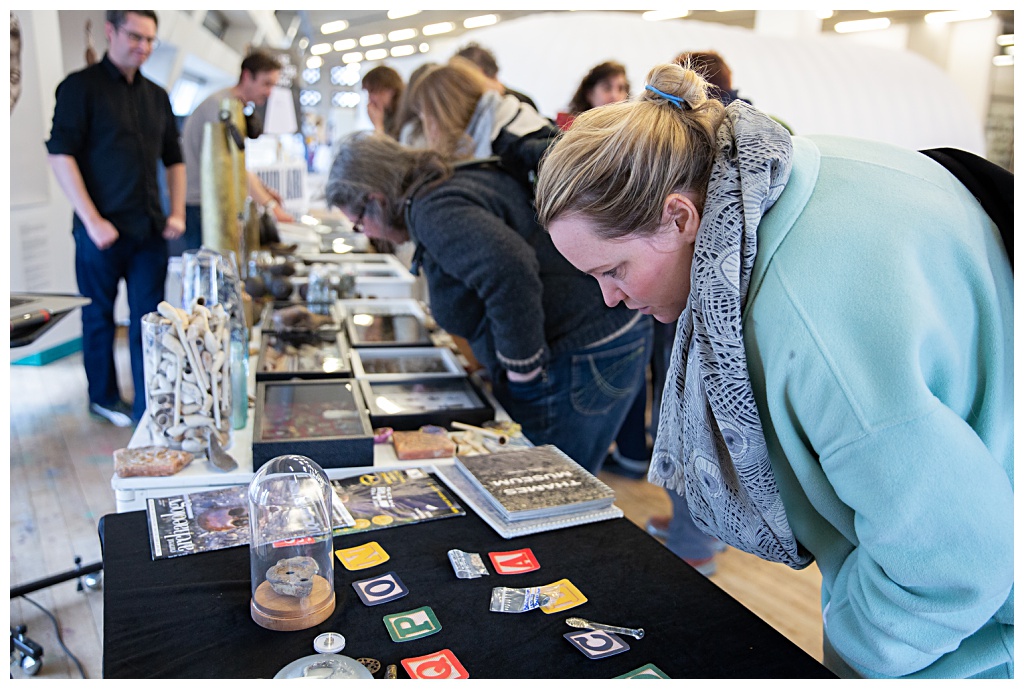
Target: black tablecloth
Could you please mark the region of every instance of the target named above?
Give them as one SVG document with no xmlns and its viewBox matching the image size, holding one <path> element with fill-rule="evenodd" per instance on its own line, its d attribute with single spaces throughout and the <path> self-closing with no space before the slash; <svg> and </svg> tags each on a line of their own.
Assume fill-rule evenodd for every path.
<svg viewBox="0 0 1024 689">
<path fill-rule="evenodd" d="M 267 631 L 250 618 L 249 549 L 241 547 L 152 562 L 144 512 L 105 515 L 100 524 L 104 570 L 103 676 L 109 678 L 271 678 L 290 661 L 313 654 L 312 640 L 324 631 L 339 631 L 348 641 L 342 654 L 398 665 L 400 678 L 407 676 L 399 661 L 449 648 L 473 678 L 613 678 L 652 662 L 671 678 L 821 678 L 833 676 L 823 666 L 627 520 L 618 519 L 509 540 L 502 539 L 475 514 L 335 538 L 336 550 L 376 540 L 390 556 L 389 562 L 361 571 L 348 571 L 335 560 L 336 610 L 327 621 L 311 629 L 293 632 Z M 551 615 L 538 610 L 515 614 L 489 612 L 490 591 L 494 586 L 523 587 L 550 584 L 568 578 L 589 601 L 580 606 Z M 572 615 L 603 623 L 645 629 L 644 639 L 624 638 L 631 650 L 605 659 L 589 660 L 562 635 L 574 630 L 563 621 Z M 442 626 L 440 633 L 403 643 L 392 642 L 382 617 L 429 604 Z M 350 583 L 394 570 L 411 592 L 404 598 L 369 608 L 360 601 Z M 486 553 L 530 547 L 542 568 L 526 574 L 496 575 Z M 456 579 L 446 553 L 452 548 L 481 554 L 492 574 L 473 580 Z"/>
</svg>

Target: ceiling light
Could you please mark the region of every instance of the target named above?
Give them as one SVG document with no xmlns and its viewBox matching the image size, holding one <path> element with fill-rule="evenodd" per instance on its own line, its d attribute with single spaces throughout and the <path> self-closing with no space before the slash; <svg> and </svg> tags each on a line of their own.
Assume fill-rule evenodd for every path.
<svg viewBox="0 0 1024 689">
<path fill-rule="evenodd" d="M 816 17 L 820 19 L 827 19 L 831 18 L 834 14 L 834 10 L 816 10 Z"/>
<path fill-rule="evenodd" d="M 384 59 L 388 56 L 388 51 L 382 48 L 380 49 L 375 49 L 366 51 L 365 56 L 366 61 L 372 61 Z"/>
<path fill-rule="evenodd" d="M 359 38 L 359 44 L 362 46 L 369 46 L 381 44 L 386 41 L 386 37 L 382 34 L 371 34 Z"/>
<path fill-rule="evenodd" d="M 404 9 L 402 10 L 388 10 L 387 15 L 388 19 L 396 19 L 415 15 L 421 12 L 421 10 L 416 10 Z"/>
<path fill-rule="evenodd" d="M 989 18 L 992 12 L 988 10 L 957 10 L 955 11 L 943 11 L 927 13 L 924 17 L 925 22 L 929 24 L 938 24 L 969 20 Z"/>
<path fill-rule="evenodd" d="M 361 62 L 364 58 L 361 52 L 355 51 L 357 52 L 352 52 L 346 53 L 341 56 L 342 62 L 348 64 Z"/>
<path fill-rule="evenodd" d="M 314 44 L 310 49 L 310 53 L 313 55 L 320 55 L 325 54 L 331 52 L 332 48 L 329 43 Z"/>
<path fill-rule="evenodd" d="M 887 29 L 891 24 L 890 19 L 884 18 L 880 18 L 851 21 L 839 22 L 834 26 L 834 30 L 839 33 L 846 33 Z"/>
<path fill-rule="evenodd" d="M 419 51 L 420 53 L 424 53 L 428 52 L 430 47 L 428 43 L 424 42 L 419 45 Z"/>
<path fill-rule="evenodd" d="M 650 11 L 647 11 L 642 14 L 642 19 L 649 21 L 658 21 L 677 18 L 683 18 L 689 14 L 689 10 L 654 10 Z"/>
<path fill-rule="evenodd" d="M 316 69 L 322 66 L 324 62 L 322 57 L 315 56 L 308 59 L 306 63 L 306 67 L 310 69 Z"/>
<path fill-rule="evenodd" d="M 426 36 L 446 33 L 454 30 L 455 26 L 452 22 L 442 22 L 424 26 L 421 33 Z"/>
<path fill-rule="evenodd" d="M 388 32 L 388 40 L 392 42 L 398 42 L 411 39 L 417 36 L 418 34 L 417 30 L 413 28 L 404 29 Z"/>
<path fill-rule="evenodd" d="M 309 45 L 309 41 L 307 37 L 302 37 L 299 41 L 299 46 L 300 50 L 305 50 L 305 48 Z"/>
<path fill-rule="evenodd" d="M 1014 66 L 1014 55 L 997 55 L 992 58 L 992 62 L 994 66 Z"/>
<path fill-rule="evenodd" d="M 1005 46 L 1014 45 L 1014 34 L 1003 34 L 996 37 L 996 43 L 1001 46 Z"/>
<path fill-rule="evenodd" d="M 348 28 L 349 24 L 346 20 L 338 20 L 323 24 L 321 27 L 321 33 L 326 35 L 343 31 Z"/>
<path fill-rule="evenodd" d="M 495 24 L 499 21 L 498 15 L 492 14 L 487 14 L 465 19 L 463 23 L 464 28 L 469 29 L 478 28 Z"/>
<path fill-rule="evenodd" d="M 335 41 L 333 45 L 334 50 L 338 52 L 342 52 L 356 47 L 358 42 L 354 39 L 340 39 L 342 40 Z"/>
<path fill-rule="evenodd" d="M 416 51 L 415 47 L 407 44 L 408 45 L 397 46 L 393 47 L 390 52 L 392 57 L 401 57 L 411 55 Z"/>
</svg>

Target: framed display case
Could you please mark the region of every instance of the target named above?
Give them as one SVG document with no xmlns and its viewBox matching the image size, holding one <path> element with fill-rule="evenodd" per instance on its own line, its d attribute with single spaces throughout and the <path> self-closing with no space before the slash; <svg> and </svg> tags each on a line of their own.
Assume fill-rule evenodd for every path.
<svg viewBox="0 0 1024 689">
<path fill-rule="evenodd" d="M 433 345 L 426 323 L 426 316 L 421 306 L 414 299 L 403 299 L 387 300 L 342 300 L 343 316 L 350 343 L 353 347 L 420 347 Z"/>
<path fill-rule="evenodd" d="M 382 348 L 353 349 L 351 354 L 353 375 L 370 380 L 404 380 L 414 376 L 418 378 L 442 376 L 465 375 L 465 370 L 450 350 L 442 347 L 406 347 Z"/>
<path fill-rule="evenodd" d="M 253 465 L 254 471 L 271 459 L 284 454 L 297 454 L 309 457 L 324 468 L 371 466 L 373 462 L 373 434 L 368 413 L 360 390 L 354 380 L 331 380 L 257 381 L 252 446 Z"/>
<path fill-rule="evenodd" d="M 428 424 L 448 427 L 454 421 L 475 425 L 494 419 L 495 411 L 485 396 L 467 376 L 450 376 L 427 378 L 407 378 L 401 381 L 381 381 L 357 379 L 369 409 L 371 423 L 374 427 L 387 426 L 397 430 L 415 430 Z"/>
<path fill-rule="evenodd" d="M 308 263 L 324 262 L 329 263 L 337 263 L 349 265 L 355 273 L 356 292 L 365 298 L 408 298 L 414 296 L 416 279 L 405 265 L 393 254 L 331 253 L 312 253 L 306 252 L 297 256 Z"/>
<path fill-rule="evenodd" d="M 343 378 L 352 376 L 350 355 L 345 336 L 341 331 L 293 332 L 265 332 L 261 333 L 261 344 L 256 366 L 255 377 L 257 381 L 267 380 Z"/>
<path fill-rule="evenodd" d="M 310 304 L 304 301 L 274 301 L 266 304 L 263 309 L 260 320 L 261 331 L 265 333 L 293 333 L 318 331 L 323 332 L 339 331 L 343 328 L 344 316 L 336 302 Z"/>
</svg>

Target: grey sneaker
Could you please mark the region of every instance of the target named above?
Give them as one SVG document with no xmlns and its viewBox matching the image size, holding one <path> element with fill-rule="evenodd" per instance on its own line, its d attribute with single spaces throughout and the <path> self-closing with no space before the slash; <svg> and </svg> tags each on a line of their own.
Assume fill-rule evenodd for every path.
<svg viewBox="0 0 1024 689">
<path fill-rule="evenodd" d="M 120 400 L 108 408 L 97 403 L 90 403 L 89 408 L 91 414 L 101 418 L 118 427 L 130 427 L 135 425 L 131 415 L 131 408 L 124 402 Z"/>
</svg>

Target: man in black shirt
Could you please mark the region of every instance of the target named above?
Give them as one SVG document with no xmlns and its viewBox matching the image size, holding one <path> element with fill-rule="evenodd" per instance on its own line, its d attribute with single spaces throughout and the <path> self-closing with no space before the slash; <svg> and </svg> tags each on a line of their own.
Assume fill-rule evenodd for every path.
<svg viewBox="0 0 1024 689">
<path fill-rule="evenodd" d="M 76 244 L 76 274 L 80 293 L 92 300 L 83 310 L 83 355 L 92 412 L 120 427 L 139 421 L 146 410 L 140 317 L 155 309 L 163 298 L 167 264 L 166 240 L 180 236 L 184 230 L 185 170 L 179 143 L 179 137 L 167 92 L 138 72 L 156 44 L 157 17 L 154 11 L 107 11 L 105 29 L 109 47 L 101 62 L 69 75 L 56 89 L 56 102 L 50 139 L 46 143 L 51 166 L 61 187 L 74 207 L 73 232 Z M 126 283 L 130 315 L 129 338 L 135 398 L 132 409 L 120 398 L 113 351 L 115 333 L 114 306 L 120 279 Z M 171 213 L 163 215 L 157 177 L 157 160 L 165 165 Z"/>
</svg>

